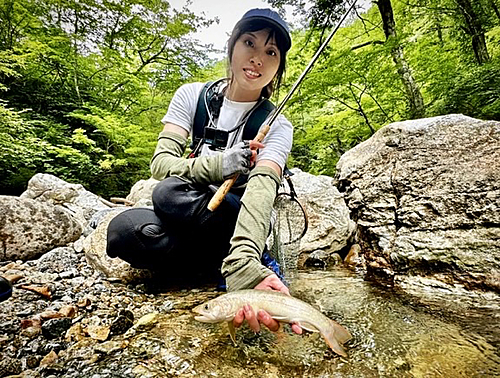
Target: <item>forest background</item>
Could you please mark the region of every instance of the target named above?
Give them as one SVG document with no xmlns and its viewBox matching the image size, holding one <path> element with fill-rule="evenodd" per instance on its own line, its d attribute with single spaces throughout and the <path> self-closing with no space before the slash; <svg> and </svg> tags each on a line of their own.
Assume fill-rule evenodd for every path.
<svg viewBox="0 0 500 378">
<path fill-rule="evenodd" d="M 175 11 L 163 0 L 0 0 L 0 194 L 19 195 L 36 172 L 50 173 L 68 181 L 82 184 L 89 190 L 104 197 L 126 195 L 136 181 L 150 177 L 149 164 L 161 126 L 160 122 L 176 89 L 185 82 L 212 80 L 226 75 L 226 62 L 208 59 L 211 48 L 192 38 L 195 32 L 214 21 L 195 14 L 187 8 Z M 358 11 L 338 32 L 285 110 L 285 114 L 294 124 L 294 144 L 288 165 L 315 174 L 335 175 L 335 163 L 343 153 L 369 137 L 382 126 L 391 122 L 459 112 L 480 119 L 500 120 L 500 0 L 378 0 L 365 12 Z M 285 82 L 274 101 L 286 94 L 348 4 L 341 0 L 315 0 L 306 11 L 302 0 L 269 0 L 270 5 L 279 10 L 291 5 L 304 22 L 292 32 L 294 44 L 289 54 Z"/>
</svg>

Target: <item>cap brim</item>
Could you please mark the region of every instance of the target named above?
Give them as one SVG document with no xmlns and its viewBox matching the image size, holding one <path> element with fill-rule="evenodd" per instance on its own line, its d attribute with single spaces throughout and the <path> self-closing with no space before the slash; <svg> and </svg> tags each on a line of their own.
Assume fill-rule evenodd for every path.
<svg viewBox="0 0 500 378">
<path fill-rule="evenodd" d="M 245 21 L 257 20 L 265 22 L 269 24 L 276 30 L 280 32 L 284 38 L 285 44 L 285 51 L 289 50 L 291 46 L 291 38 L 289 32 L 284 27 L 274 20 L 267 17 L 259 16 L 250 16 L 252 17 L 248 17 L 241 21 Z"/>
</svg>

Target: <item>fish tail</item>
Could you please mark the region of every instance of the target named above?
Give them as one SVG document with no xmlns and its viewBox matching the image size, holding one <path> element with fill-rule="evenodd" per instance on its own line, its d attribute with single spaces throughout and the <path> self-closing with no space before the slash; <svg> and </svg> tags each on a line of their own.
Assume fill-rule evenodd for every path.
<svg viewBox="0 0 500 378">
<path fill-rule="evenodd" d="M 346 329 L 336 322 L 330 319 L 330 326 L 326 332 L 322 333 L 322 335 L 329 346 L 334 352 L 344 357 L 347 357 L 347 353 L 342 344 L 351 339 L 351 335 Z"/>
<path fill-rule="evenodd" d="M 331 319 L 329 319 L 333 330 L 333 333 L 336 339 L 342 344 L 346 343 L 348 341 L 352 338 L 352 336 L 348 330 L 341 325 L 335 321 Z"/>
<path fill-rule="evenodd" d="M 344 357 L 347 357 L 347 354 L 344 348 L 338 341 L 333 333 L 334 332 L 328 332 L 330 333 L 323 334 L 323 336 L 326 342 L 331 349 L 336 353 Z"/>
</svg>

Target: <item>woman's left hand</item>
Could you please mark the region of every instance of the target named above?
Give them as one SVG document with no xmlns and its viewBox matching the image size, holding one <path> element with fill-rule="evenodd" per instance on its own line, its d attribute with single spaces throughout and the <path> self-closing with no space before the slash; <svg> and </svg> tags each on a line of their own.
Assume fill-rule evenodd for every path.
<svg viewBox="0 0 500 378">
<path fill-rule="evenodd" d="M 258 148 L 264 148 L 264 144 L 254 141 L 243 141 L 226 150 L 222 154 L 222 175 L 225 180 L 236 174 L 249 174 L 250 170 L 255 164 Z"/>
<path fill-rule="evenodd" d="M 254 140 L 251 140 L 249 143 L 249 147 L 252 153 L 252 155 L 250 158 L 251 166 L 253 166 L 254 165 L 258 154 L 258 150 L 263 148 L 266 146 L 265 145 L 261 143 Z"/>
<path fill-rule="evenodd" d="M 264 279 L 257 285 L 253 288 L 259 290 L 269 290 L 282 292 L 288 295 L 290 295 L 289 290 L 284 284 L 278 277 L 276 274 L 271 274 Z"/>
<path fill-rule="evenodd" d="M 265 310 L 260 310 L 256 315 L 251 306 L 247 304 L 237 312 L 233 320 L 233 324 L 236 328 L 240 327 L 246 319 L 250 328 L 255 332 L 260 332 L 260 323 L 264 324 L 267 328 L 273 332 L 279 331 L 280 326 L 279 322 L 273 319 Z M 270 290 L 279 291 L 289 295 L 289 290 L 275 274 L 272 274 L 256 285 L 254 289 L 263 290 Z M 292 326 L 292 330 L 297 334 L 302 334 L 302 328 L 297 324 L 293 323 Z"/>
</svg>

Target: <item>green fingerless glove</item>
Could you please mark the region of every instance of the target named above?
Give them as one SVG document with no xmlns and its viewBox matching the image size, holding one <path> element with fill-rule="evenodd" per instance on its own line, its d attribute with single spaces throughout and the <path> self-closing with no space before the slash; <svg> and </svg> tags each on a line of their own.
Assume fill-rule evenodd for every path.
<svg viewBox="0 0 500 378">
<path fill-rule="evenodd" d="M 232 239 L 230 253 L 223 261 L 221 271 L 226 280 L 227 290 L 232 291 L 253 288 L 265 278 L 274 272 L 262 265 L 260 260 L 270 229 L 270 222 L 273 205 L 281 179 L 274 169 L 264 166 L 260 166 L 253 169 L 249 176 L 245 192 L 241 200 L 241 207 Z"/>
<path fill-rule="evenodd" d="M 222 154 L 207 156 L 203 156 L 191 159 L 182 158 L 188 139 L 176 133 L 167 131 L 163 131 L 159 134 L 158 143 L 156 149 L 150 164 L 152 176 L 158 180 L 162 180 L 167 177 L 172 176 L 177 176 L 185 178 L 194 183 L 208 184 L 219 183 L 223 182 L 222 171 Z"/>
</svg>

